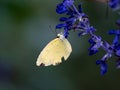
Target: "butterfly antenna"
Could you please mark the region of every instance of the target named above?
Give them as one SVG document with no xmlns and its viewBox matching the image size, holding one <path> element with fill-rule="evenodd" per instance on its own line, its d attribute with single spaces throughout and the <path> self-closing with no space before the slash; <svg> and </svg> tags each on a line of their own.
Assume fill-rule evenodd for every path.
<svg viewBox="0 0 120 90">
<path fill-rule="evenodd" d="M 53 32 L 53 35 L 54 33 L 56 37 L 57 34 L 57 30 L 55 30 L 57 29 L 53 30 L 50 24 L 49 26 L 49 30 Z"/>
</svg>

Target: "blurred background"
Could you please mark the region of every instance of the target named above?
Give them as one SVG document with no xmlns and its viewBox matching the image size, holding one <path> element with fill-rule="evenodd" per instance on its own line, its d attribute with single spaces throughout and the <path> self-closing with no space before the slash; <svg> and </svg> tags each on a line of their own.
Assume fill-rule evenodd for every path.
<svg viewBox="0 0 120 90">
<path fill-rule="evenodd" d="M 41 67 L 36 67 L 36 60 L 39 54 L 46 44 L 54 38 L 56 37 L 55 30 L 55 25 L 59 23 L 59 19 L 62 15 L 56 14 L 55 10 L 58 3 L 62 2 L 62 0 L 0 0 L 0 57 L 0 90 L 91 90 L 89 89 L 96 90 L 111 90 L 120 89 L 119 85 L 120 79 L 120 70 L 115 68 L 115 57 L 109 59 L 109 65 L 108 72 L 103 76 L 100 75 L 100 67 L 95 64 L 96 60 L 101 59 L 105 52 L 100 48 L 100 52 L 95 55 L 91 56 L 88 55 L 88 51 L 89 45 L 88 41 L 89 37 L 87 35 L 80 38 L 77 35 L 78 32 L 71 31 L 68 39 L 72 45 L 73 51 L 71 55 L 66 62 L 61 63 L 57 66 Z M 118 12 L 114 12 L 109 8 L 108 16 L 106 18 L 106 9 L 107 5 L 104 3 L 85 1 L 83 0 L 83 8 L 84 12 L 88 15 L 92 26 L 94 26 L 97 30 L 96 34 L 101 37 L 105 40 L 111 43 L 114 37 L 107 34 L 109 29 L 117 29 L 117 28 L 114 22 L 119 18 Z M 76 0 L 76 5 L 81 1 Z M 53 29 L 51 31 L 49 26 Z"/>
</svg>

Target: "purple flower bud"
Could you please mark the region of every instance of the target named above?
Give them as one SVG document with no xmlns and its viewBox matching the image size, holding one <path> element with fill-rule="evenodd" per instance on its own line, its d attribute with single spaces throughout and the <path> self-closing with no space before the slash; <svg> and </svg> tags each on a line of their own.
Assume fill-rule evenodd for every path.
<svg viewBox="0 0 120 90">
<path fill-rule="evenodd" d="M 120 9 L 120 0 L 111 0 L 109 1 L 109 5 L 113 10 L 117 10 Z"/>
<path fill-rule="evenodd" d="M 119 69 L 120 69 L 120 56 L 116 62 L 116 68 Z"/>
<path fill-rule="evenodd" d="M 56 24 L 56 29 L 59 29 L 66 26 L 66 24 L 58 24 L 57 26 Z"/>
<path fill-rule="evenodd" d="M 73 6 L 74 0 L 64 0 L 63 3 L 65 6 L 70 7 L 72 4 Z"/>
<path fill-rule="evenodd" d="M 120 20 L 117 20 L 116 23 L 120 28 Z"/>
<path fill-rule="evenodd" d="M 96 63 L 98 65 L 100 65 L 101 75 L 104 75 L 107 71 L 108 66 L 105 61 L 101 60 L 97 60 Z"/>
<path fill-rule="evenodd" d="M 81 2 L 78 6 L 79 12 L 82 13 L 83 12 L 82 7 L 81 3 L 82 4 Z"/>
<path fill-rule="evenodd" d="M 67 12 L 67 7 L 65 6 L 61 3 L 62 4 L 58 4 L 56 10 L 56 11 L 58 14 L 62 14 Z"/>
<path fill-rule="evenodd" d="M 60 21 L 64 21 L 63 22 L 69 19 L 65 17 L 61 17 L 60 20 Z"/>
</svg>

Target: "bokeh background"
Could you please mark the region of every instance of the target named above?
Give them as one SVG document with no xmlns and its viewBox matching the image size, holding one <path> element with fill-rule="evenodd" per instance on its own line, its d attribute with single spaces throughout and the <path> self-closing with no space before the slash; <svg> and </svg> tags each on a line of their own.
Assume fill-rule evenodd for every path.
<svg viewBox="0 0 120 90">
<path fill-rule="evenodd" d="M 115 68 L 115 57 L 109 59 L 109 69 L 106 75 L 102 76 L 100 74 L 99 66 L 96 66 L 95 62 L 102 57 L 106 53 L 100 48 L 100 52 L 95 55 L 91 56 L 88 55 L 88 50 L 89 46 L 90 46 L 88 42 L 89 36 L 84 36 L 80 38 L 77 35 L 78 32 L 71 31 L 68 39 L 73 47 L 73 51 L 71 55 L 67 61 L 62 63 L 57 66 L 41 67 L 37 67 L 35 63 L 38 56 L 40 52 L 49 41 L 56 37 L 55 30 L 55 25 L 59 23 L 59 17 L 63 16 L 55 13 L 56 5 L 63 0 L 0 0 L 0 90 L 113 90 L 120 89 L 119 83 L 120 81 L 120 70 Z M 97 30 L 96 34 L 101 36 L 105 40 L 111 43 L 114 37 L 107 34 L 109 29 L 117 29 L 117 28 L 114 22 L 119 18 L 118 12 L 113 12 L 109 7 L 108 15 L 106 18 L 106 9 L 107 5 L 104 3 L 85 1 L 83 0 L 83 8 L 84 12 L 88 15 L 91 23 Z M 78 4 L 79 0 L 76 0 L 76 5 Z M 51 26 L 52 30 L 48 27 Z"/>
</svg>

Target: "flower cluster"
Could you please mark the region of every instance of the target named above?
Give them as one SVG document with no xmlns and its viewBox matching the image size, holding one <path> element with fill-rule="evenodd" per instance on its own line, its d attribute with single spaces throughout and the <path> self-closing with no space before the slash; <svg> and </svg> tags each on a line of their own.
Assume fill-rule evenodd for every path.
<svg viewBox="0 0 120 90">
<path fill-rule="evenodd" d="M 107 63 L 108 59 L 112 57 L 113 56 L 119 57 L 118 58 L 118 60 L 116 62 L 116 67 L 119 68 L 120 68 L 120 41 L 119 43 L 120 37 L 120 29 L 116 30 L 109 30 L 109 34 L 111 35 L 115 35 L 115 37 L 112 44 L 111 45 L 107 42 L 103 40 L 100 36 L 95 35 L 95 33 L 93 33 L 97 30 L 92 26 L 91 27 L 88 16 L 84 13 L 81 6 L 82 6 L 82 3 L 79 4 L 78 9 L 76 8 L 74 4 L 74 0 L 63 0 L 63 2 L 57 5 L 56 12 L 59 14 L 64 14 L 67 16 L 65 17 L 61 17 L 60 20 L 61 23 L 57 25 L 56 24 L 56 29 L 60 29 L 63 28 L 64 30 L 64 36 L 67 38 L 69 34 L 69 31 L 72 30 L 79 31 L 79 34 L 78 34 L 80 37 L 84 35 L 89 35 L 90 37 L 90 39 L 88 40 L 91 45 L 89 49 L 88 48 L 89 54 L 89 55 L 93 55 L 97 53 L 99 50 L 99 48 L 102 48 L 106 53 L 101 59 L 96 61 L 96 64 L 99 65 L 100 65 L 101 75 L 104 75 L 107 71 L 108 66 Z M 120 7 L 120 0 L 110 0 L 109 2 L 109 6 L 115 10 L 118 10 Z M 120 28 L 120 21 L 119 19 L 116 23 Z"/>
<path fill-rule="evenodd" d="M 68 31 L 73 29 L 78 30 L 76 29 L 80 30 L 81 28 L 81 32 L 82 32 L 84 32 L 79 34 L 85 34 L 85 32 L 83 31 L 82 30 L 87 27 L 89 27 L 89 22 L 86 15 L 82 12 L 82 9 L 81 4 L 78 6 L 79 10 L 77 10 L 73 3 L 74 3 L 74 0 L 64 0 L 63 2 L 57 5 L 56 12 L 59 14 L 65 14 L 69 16 L 67 17 L 62 17 L 61 16 L 60 21 L 64 23 L 60 24 L 59 23 L 56 27 L 56 29 L 64 28 L 64 35 L 67 39 L 69 32 Z"/>
</svg>

